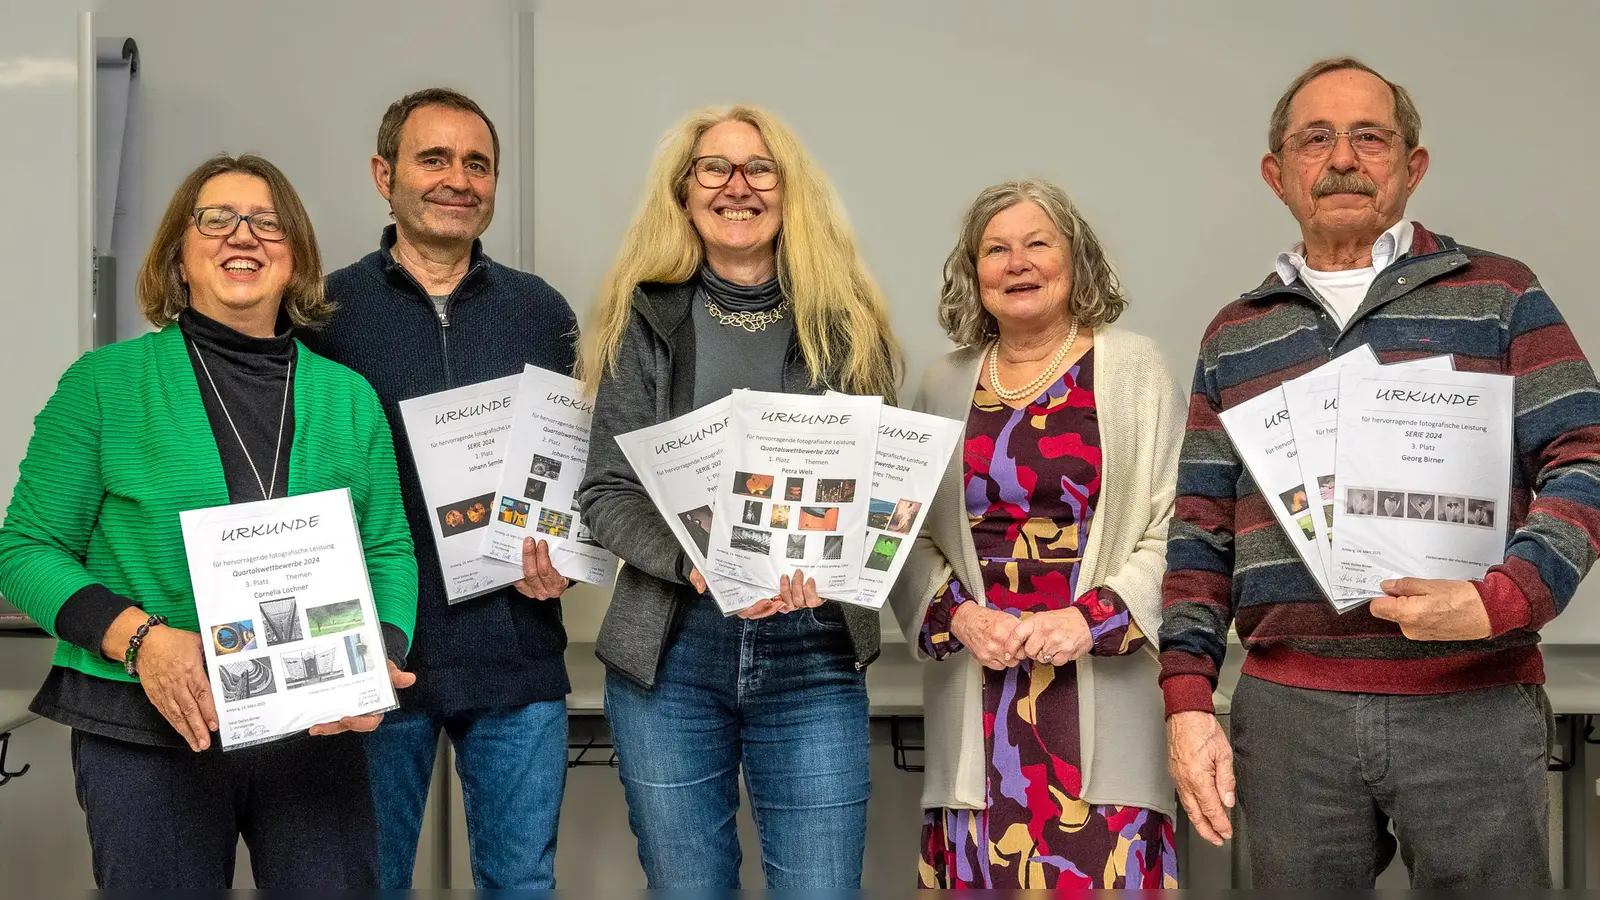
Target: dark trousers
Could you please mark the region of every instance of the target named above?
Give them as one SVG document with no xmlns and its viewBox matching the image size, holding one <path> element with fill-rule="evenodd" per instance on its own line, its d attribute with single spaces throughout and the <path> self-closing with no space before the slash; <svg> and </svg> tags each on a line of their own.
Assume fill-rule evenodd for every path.
<svg viewBox="0 0 1600 900">
<path fill-rule="evenodd" d="M 223 753 L 216 743 L 205 752 L 139 745 L 74 730 L 71 744 L 78 800 L 86 814 L 96 885 L 101 888 L 231 888 L 237 844 L 241 834 L 248 846 L 257 888 L 377 888 L 376 832 L 367 768 L 359 734 L 299 738 Z"/>
<path fill-rule="evenodd" d="M 1554 722 L 1547 698 L 1539 685 L 1516 685 L 1438 695 L 1377 695 L 1299 689 L 1243 676 L 1232 700 L 1231 725 L 1239 797 L 1254 888 L 1369 888 L 1392 860 L 1397 845 L 1415 888 L 1549 888 L 1547 758 Z"/>
</svg>

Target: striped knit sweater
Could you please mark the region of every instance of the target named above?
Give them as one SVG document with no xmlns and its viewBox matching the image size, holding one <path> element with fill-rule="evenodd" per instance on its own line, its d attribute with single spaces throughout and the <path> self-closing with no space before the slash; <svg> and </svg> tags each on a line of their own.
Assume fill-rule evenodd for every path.
<svg viewBox="0 0 1600 900">
<path fill-rule="evenodd" d="M 1600 387 L 1575 338 L 1530 269 L 1515 260 L 1460 245 L 1417 224 L 1409 254 L 1382 271 L 1342 331 L 1302 283 L 1285 286 L 1276 274 L 1222 310 L 1204 333 L 1194 377 L 1163 588 L 1162 683 L 1167 712 L 1209 710 L 1231 623 L 1248 650 L 1243 672 L 1277 683 L 1313 689 L 1396 694 L 1442 693 L 1512 683 L 1543 683 L 1537 630 L 1561 612 L 1595 559 L 1600 527 Z M 1321 594 L 1279 526 L 1220 424 L 1218 414 L 1366 342 L 1385 363 L 1442 353 L 1454 354 L 1457 370 L 1514 375 L 1516 396 L 1515 455 L 1506 557 L 1477 584 L 1491 623 L 1492 637 L 1476 641 L 1420 642 L 1405 638 L 1396 624 L 1376 618 L 1363 608 L 1339 616 Z"/>
<path fill-rule="evenodd" d="M 198 624 L 178 514 L 183 510 L 225 505 L 230 499 L 218 450 L 180 329 L 176 326 L 86 354 L 70 367 L 38 417 L 0 536 L 0 593 L 52 633 L 63 602 L 84 587 L 97 584 L 139 603 L 148 613 L 168 616 L 171 626 L 196 632 Z M 379 620 L 412 635 L 418 572 L 402 509 L 396 465 L 388 425 L 372 388 L 353 372 L 300 347 L 293 389 L 295 428 L 290 451 L 288 494 L 296 495 L 337 488 L 350 488 Z M 101 678 L 130 681 L 122 667 L 91 649 L 60 640 L 52 662 Z"/>
</svg>

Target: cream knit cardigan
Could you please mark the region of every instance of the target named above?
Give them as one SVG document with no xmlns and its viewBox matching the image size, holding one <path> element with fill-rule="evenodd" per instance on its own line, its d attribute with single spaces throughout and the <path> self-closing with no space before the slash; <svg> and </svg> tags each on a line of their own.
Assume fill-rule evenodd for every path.
<svg viewBox="0 0 1600 900">
<path fill-rule="evenodd" d="M 1150 643 L 1126 657 L 1084 656 L 1077 661 L 1083 798 L 1093 804 L 1133 805 L 1175 814 L 1174 786 L 1166 770 L 1166 741 L 1156 639 L 1161 622 L 1161 584 L 1186 412 L 1159 348 L 1149 338 L 1111 326 L 1100 326 L 1094 334 L 1094 387 L 1103 458 L 1101 487 L 1076 588 L 1080 595 L 1101 584 L 1117 591 Z M 982 723 L 982 666 L 966 652 L 924 664 L 925 778 L 921 806 L 984 809 L 986 769 Z M 889 598 L 914 658 L 927 660 L 918 641 L 928 604 L 953 571 L 971 596 L 983 602 L 982 582 L 964 500 L 962 447 L 959 441 L 920 534 Z M 987 346 L 957 350 L 929 366 L 913 404 L 917 410 L 962 421 L 966 420 Z"/>
</svg>

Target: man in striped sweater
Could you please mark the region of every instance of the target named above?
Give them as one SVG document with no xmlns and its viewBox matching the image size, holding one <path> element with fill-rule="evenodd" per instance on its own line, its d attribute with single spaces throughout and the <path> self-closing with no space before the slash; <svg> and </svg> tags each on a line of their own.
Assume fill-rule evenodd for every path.
<svg viewBox="0 0 1600 900">
<path fill-rule="evenodd" d="M 1549 886 L 1545 763 L 1553 722 L 1544 691 L 1537 630 L 1561 612 L 1593 561 L 1600 528 L 1600 387 L 1569 329 L 1531 271 L 1515 260 L 1463 246 L 1404 218 L 1405 204 L 1427 170 L 1428 152 L 1419 145 L 1420 116 L 1406 91 L 1352 58 L 1317 62 L 1289 86 L 1273 114 L 1262 176 L 1299 222 L 1304 243 L 1279 256 L 1273 275 L 1217 314 L 1201 343 L 1180 467 L 1160 636 L 1171 764 L 1183 804 L 1202 836 L 1216 844 L 1233 835 L 1226 811 L 1237 794 L 1247 823 L 1254 887 L 1369 887 L 1394 856 L 1396 838 L 1416 887 Z M 1515 465 L 1505 560 L 1476 582 L 1402 578 L 1384 583 L 1385 596 L 1343 616 L 1335 613 L 1297 557 L 1219 423 L 1219 413 L 1364 343 L 1385 362 L 1451 353 L 1459 370 L 1510 374 L 1516 379 Z M 1232 703 L 1232 749 L 1214 717 L 1212 698 L 1232 623 L 1248 651 Z"/>
</svg>

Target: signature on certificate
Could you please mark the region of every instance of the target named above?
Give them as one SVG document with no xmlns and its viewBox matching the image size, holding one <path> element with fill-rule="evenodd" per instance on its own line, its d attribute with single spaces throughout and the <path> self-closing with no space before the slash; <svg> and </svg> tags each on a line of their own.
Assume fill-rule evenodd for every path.
<svg viewBox="0 0 1600 900">
<path fill-rule="evenodd" d="M 245 740 L 263 735 L 268 733 L 269 729 L 265 724 L 256 723 L 233 729 L 230 733 L 230 741 L 236 741 Z"/>
</svg>

